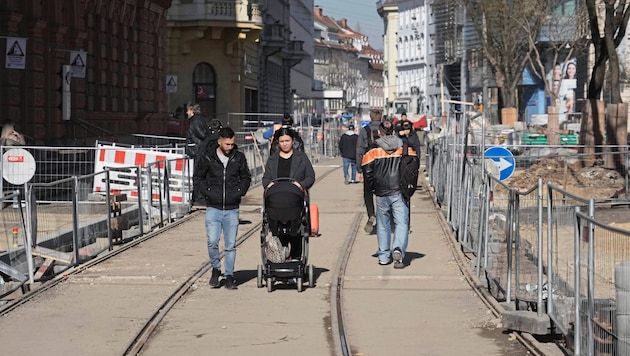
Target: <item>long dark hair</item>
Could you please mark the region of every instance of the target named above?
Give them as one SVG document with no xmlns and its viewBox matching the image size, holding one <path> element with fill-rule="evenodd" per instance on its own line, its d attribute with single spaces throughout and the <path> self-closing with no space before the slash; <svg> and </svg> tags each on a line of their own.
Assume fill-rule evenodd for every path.
<svg viewBox="0 0 630 356">
<path fill-rule="evenodd" d="M 277 130 L 274 134 L 274 141 L 278 142 L 279 138 L 286 135 L 290 136 L 292 140 L 295 140 L 294 133 L 295 133 L 293 129 L 286 127 L 281 127 L 281 128 Z"/>
</svg>

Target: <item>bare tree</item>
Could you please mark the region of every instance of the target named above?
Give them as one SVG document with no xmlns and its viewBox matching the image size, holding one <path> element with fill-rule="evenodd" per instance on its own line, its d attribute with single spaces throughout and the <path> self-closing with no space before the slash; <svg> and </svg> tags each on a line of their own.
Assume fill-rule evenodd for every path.
<svg viewBox="0 0 630 356">
<path fill-rule="evenodd" d="M 588 11 L 590 29 L 594 55 L 594 61 L 587 93 L 588 104 L 585 108 L 581 128 L 580 144 L 585 145 L 584 152 L 594 152 L 592 146 L 604 144 L 604 132 L 606 133 L 608 144 L 617 145 L 627 144 L 627 106 L 622 103 L 620 83 L 620 71 L 619 58 L 616 50 L 624 38 L 630 16 L 630 4 L 625 0 L 616 1 L 612 0 L 584 0 Z M 604 121 L 604 107 L 601 96 L 605 81 L 608 67 L 609 77 L 610 102 L 607 109 L 608 113 L 608 119 Z M 617 159 L 614 163 L 609 160 L 605 165 L 621 167 L 622 163 Z M 605 24 L 599 24 L 602 19 Z"/>
<path fill-rule="evenodd" d="M 545 90 L 546 96 L 552 99 L 553 104 L 559 93 L 559 88 L 554 88 L 549 77 L 550 65 L 554 66 L 559 63 L 564 63 L 569 61 L 575 54 L 586 47 L 586 34 L 584 30 L 584 26 L 588 21 L 587 13 L 584 8 L 579 8 L 575 13 L 567 15 L 557 16 L 547 16 L 542 28 L 537 37 L 528 32 L 530 27 L 526 25 L 522 27 L 523 32 L 526 36 L 530 46 L 529 67 L 534 75 L 543 81 Z"/>
<path fill-rule="evenodd" d="M 567 110 L 571 110 L 575 105 L 575 95 L 566 98 L 566 102 L 559 100 L 561 88 L 560 79 L 553 78 L 557 74 L 561 74 L 561 63 L 568 63 L 574 54 L 585 47 L 586 32 L 584 28 L 588 21 L 585 9 L 581 7 L 569 14 L 539 14 L 545 19 L 539 33 L 535 34 L 530 33 L 530 27 L 525 19 L 522 23 L 522 30 L 529 43 L 530 50 L 529 63 L 529 70 L 544 83 L 546 97 L 550 99 L 547 120 L 547 144 L 560 145 L 559 130 L 560 113 L 565 109 L 560 107 L 561 103 L 565 104 Z M 552 11 L 560 7 L 562 1 L 550 1 L 548 10 Z M 572 90 L 567 92 L 575 94 Z"/>
<path fill-rule="evenodd" d="M 616 49 L 624 38 L 630 16 L 630 4 L 624 0 L 620 1 L 602 0 L 599 7 L 596 0 L 585 0 L 588 11 L 591 36 L 595 58 L 595 62 L 592 71 L 591 79 L 589 84 L 587 98 L 592 99 L 600 99 L 606 75 L 606 65 L 609 60 L 610 79 L 611 103 L 616 104 L 622 102 L 621 98 L 619 80 L 620 69 L 619 60 Z M 603 35 L 601 32 L 600 15 L 604 11 L 604 18 Z"/>
<path fill-rule="evenodd" d="M 516 107 L 516 88 L 521 82 L 523 70 L 528 65 L 532 48 L 529 41 L 530 37 L 536 39 L 548 14 L 549 0 L 461 0 L 466 7 L 468 15 L 474 26 L 481 43 L 485 57 L 492 68 L 503 102 L 503 107 Z M 523 36 L 523 28 L 527 29 L 527 36 Z"/>
</svg>

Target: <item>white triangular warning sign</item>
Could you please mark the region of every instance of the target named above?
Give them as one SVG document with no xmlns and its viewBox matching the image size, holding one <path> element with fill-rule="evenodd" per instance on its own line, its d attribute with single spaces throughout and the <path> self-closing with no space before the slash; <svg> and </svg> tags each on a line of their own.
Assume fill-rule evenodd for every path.
<svg viewBox="0 0 630 356">
<path fill-rule="evenodd" d="M 177 76 L 173 75 L 167 75 L 166 78 L 166 93 L 176 93 L 178 84 L 177 83 Z"/>
<path fill-rule="evenodd" d="M 85 65 L 85 64 L 80 54 L 77 54 L 75 58 L 72 62 L 71 65 L 74 66 L 79 66 L 84 67 Z"/>
<path fill-rule="evenodd" d="M 27 47 L 26 49 L 26 38 L 9 37 L 6 42 L 5 68 L 12 69 L 25 69 Z"/>
<path fill-rule="evenodd" d="M 81 50 L 79 51 L 70 51 L 70 57 L 71 77 L 76 78 L 85 78 L 86 69 L 87 63 L 87 53 Z"/>
<path fill-rule="evenodd" d="M 8 53 L 7 51 L 7 55 L 14 56 L 24 56 L 24 53 L 18 41 L 16 40 L 11 47 L 10 46 Z"/>
</svg>

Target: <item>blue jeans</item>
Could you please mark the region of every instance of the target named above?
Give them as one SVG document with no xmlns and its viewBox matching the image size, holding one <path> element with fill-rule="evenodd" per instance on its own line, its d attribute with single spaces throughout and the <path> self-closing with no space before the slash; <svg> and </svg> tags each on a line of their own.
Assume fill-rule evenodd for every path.
<svg viewBox="0 0 630 356">
<path fill-rule="evenodd" d="M 348 168 L 352 169 L 351 170 L 351 173 L 350 178 L 351 176 L 351 181 L 356 181 L 356 171 L 357 173 L 356 166 L 356 161 L 355 159 L 345 158 L 344 156 L 343 161 L 343 166 L 344 178 L 348 177 Z"/>
<path fill-rule="evenodd" d="M 387 196 L 376 196 L 376 228 L 378 244 L 378 257 L 380 262 L 386 263 L 391 260 L 391 251 L 397 247 L 401 250 L 403 258 L 408 244 L 409 224 L 409 206 L 401 194 Z M 393 217 L 395 225 L 393 243 L 391 240 L 391 228 L 390 215 Z"/>
<path fill-rule="evenodd" d="M 233 275 L 236 255 L 236 250 L 235 245 L 239 222 L 239 209 L 225 210 L 207 207 L 205 218 L 206 232 L 208 240 L 207 245 L 211 264 L 213 268 L 221 270 L 221 264 L 219 248 L 219 241 L 222 231 L 224 238 L 224 246 L 225 276 Z"/>
</svg>

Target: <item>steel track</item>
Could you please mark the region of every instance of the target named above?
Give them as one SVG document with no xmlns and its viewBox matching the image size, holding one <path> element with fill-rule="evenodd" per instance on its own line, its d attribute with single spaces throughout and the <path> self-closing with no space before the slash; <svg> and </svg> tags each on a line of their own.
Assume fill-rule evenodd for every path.
<svg viewBox="0 0 630 356">
<path fill-rule="evenodd" d="M 142 350 L 150 341 L 151 337 L 164 318 L 168 313 L 177 303 L 181 298 L 195 283 L 199 279 L 212 267 L 209 261 L 194 273 L 168 297 L 165 301 L 153 314 L 148 320 L 137 335 L 133 339 L 126 349 L 123 355 L 138 355 Z M 260 231 L 262 223 L 258 223 L 242 235 L 237 238 L 236 246 L 241 245 L 256 232 Z M 338 168 L 338 167 L 327 171 L 316 179 L 315 184 L 319 183 L 321 180 Z M 223 258 L 223 252 L 220 257 Z"/>
</svg>

